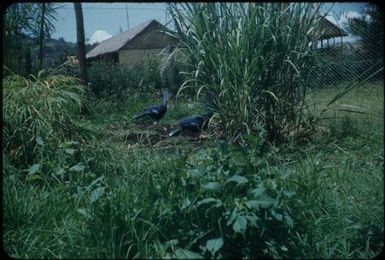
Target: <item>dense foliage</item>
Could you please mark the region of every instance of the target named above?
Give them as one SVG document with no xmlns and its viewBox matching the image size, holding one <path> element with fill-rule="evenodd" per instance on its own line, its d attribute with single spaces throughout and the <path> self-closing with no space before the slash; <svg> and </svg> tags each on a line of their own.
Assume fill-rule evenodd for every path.
<svg viewBox="0 0 385 260">
<path fill-rule="evenodd" d="M 366 6 L 363 14 L 359 17 L 349 18 L 349 25 L 348 29 L 352 34 L 360 37 L 360 41 L 363 45 L 364 55 L 367 59 L 377 60 L 382 58 L 382 64 L 383 66 L 384 50 L 384 13 L 382 12 L 380 7 L 375 4 L 371 3 Z"/>
<path fill-rule="evenodd" d="M 94 62 L 91 64 L 88 70 L 89 77 L 89 81 L 91 84 L 91 89 L 96 95 L 113 96 L 121 98 L 128 95 L 135 94 L 141 94 L 151 92 L 162 87 L 159 69 L 159 61 L 155 58 L 142 63 L 138 63 L 131 68 L 121 64 L 116 64 L 102 61 Z"/>
<path fill-rule="evenodd" d="M 6 8 L 4 20 L 4 27 L 3 50 L 4 64 L 6 65 L 19 74 L 26 75 L 41 69 L 43 59 L 44 41 L 45 39 L 49 39 L 55 29 L 53 24 L 56 19 L 56 5 L 52 3 L 14 3 Z M 38 57 L 38 60 L 33 58 Z M 34 48 L 33 46 L 39 46 Z"/>
<path fill-rule="evenodd" d="M 94 99 L 88 116 L 83 118 L 74 117 L 80 128 L 54 143 L 52 139 L 35 138 L 35 155 L 26 163 L 16 163 L 8 148 L 3 148 L 4 204 L 4 245 L 7 253 L 14 257 L 81 258 L 171 258 L 282 257 L 329 258 L 374 257 L 383 247 L 383 159 L 382 124 L 360 130 L 354 121 L 344 121 L 343 126 L 331 124 L 332 136 L 298 147 L 289 145 L 287 149 L 265 146 L 263 130 L 259 136 L 244 136 L 245 143 L 241 146 L 209 140 L 205 143 L 195 144 L 184 137 L 161 139 L 158 145 L 149 146 L 146 139 L 151 137 L 153 129 L 145 130 L 132 122 L 131 115 L 146 102 L 151 103 L 155 100 L 124 99 Z M 365 95 L 365 104 L 380 112 L 381 108 L 374 105 L 375 96 L 370 92 Z M 182 112 L 170 110 L 169 118 L 173 123 Z M 53 128 L 52 136 L 61 135 L 62 128 Z M 316 91 L 314 95 L 329 99 L 327 93 Z M 88 131 L 91 135 L 84 138 L 78 135 Z M 368 87 L 382 89 L 382 85 Z M 353 94 L 362 95 L 362 90 Z M 134 141 L 132 133 L 138 136 Z"/>
<path fill-rule="evenodd" d="M 187 79 L 193 91 L 202 95 L 210 105 L 215 106 L 228 138 L 218 138 L 221 129 L 213 119 L 210 130 L 204 130 L 200 138 L 193 138 L 187 134 L 175 137 L 167 136 L 182 116 L 201 112 L 201 104 L 183 96 L 169 101 L 169 110 L 158 126 L 134 121 L 133 115 L 149 105 L 160 101 L 157 90 L 174 81 L 175 65 L 171 59 L 159 67 L 158 60 L 130 68 L 118 64 L 95 63 L 90 66 L 91 89 L 70 75 L 76 75 L 77 64 L 69 61 L 55 69 L 47 70 L 25 77 L 7 70 L 3 77 L 3 232 L 4 248 L 9 256 L 17 258 L 91 258 L 95 259 L 160 258 L 373 258 L 383 249 L 384 215 L 384 166 L 383 81 L 361 84 L 368 75 L 356 82 L 310 89 L 305 94 L 309 66 L 313 61 L 306 45 L 297 41 L 312 34 L 312 28 L 307 5 L 244 4 L 185 4 L 185 13 L 173 10 L 175 21 L 193 21 L 179 27 L 184 41 L 178 51 L 171 52 L 181 63 L 179 68 Z M 291 139 L 293 126 L 304 127 L 299 106 L 305 95 L 308 114 L 324 114 L 323 127 L 317 126 L 304 143 L 278 141 Z"/>
<path fill-rule="evenodd" d="M 3 93 L 4 103 L 3 107 L 4 141 L 4 148 L 8 151 L 13 160 L 21 157 L 28 162 L 28 157 L 34 153 L 34 146 L 42 143 L 42 139 L 62 139 L 73 134 L 74 128 L 74 117 L 79 114 L 82 106 L 84 106 L 84 100 L 83 95 L 85 91 L 83 86 L 79 84 L 77 80 L 71 77 L 52 74 L 42 71 L 41 70 L 37 76 L 30 79 L 14 74 L 5 78 L 3 84 Z"/>
<path fill-rule="evenodd" d="M 232 257 L 239 258 L 247 256 L 261 256 L 280 257 L 287 256 L 287 251 L 292 245 L 289 236 L 295 226 L 286 204 L 293 193 L 286 189 L 284 183 L 287 176 L 281 174 L 271 175 L 267 171 L 266 156 L 261 151 L 261 139 L 254 136 L 246 136 L 247 146 L 239 147 L 228 145 L 225 141 L 221 141 L 220 146 L 215 148 L 200 150 L 190 156 L 187 161 L 187 172 L 181 176 L 181 185 L 178 185 L 169 192 L 161 191 L 166 201 L 172 201 L 178 198 L 177 203 L 171 210 L 179 215 L 174 217 L 182 220 L 178 222 L 170 224 L 168 233 L 173 233 L 175 229 L 185 235 L 180 238 L 180 246 L 191 245 L 192 251 L 198 252 L 206 257 Z"/>
</svg>

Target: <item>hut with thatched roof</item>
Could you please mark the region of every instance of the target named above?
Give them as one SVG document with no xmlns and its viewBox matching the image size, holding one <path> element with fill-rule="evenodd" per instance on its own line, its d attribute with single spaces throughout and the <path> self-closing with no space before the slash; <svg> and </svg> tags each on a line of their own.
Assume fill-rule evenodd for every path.
<svg viewBox="0 0 385 260">
<path fill-rule="evenodd" d="M 109 60 L 121 64 L 125 64 L 131 67 L 140 61 L 152 58 L 161 52 L 165 48 L 169 46 L 173 46 L 177 43 L 176 39 L 160 31 L 160 29 L 165 27 L 155 20 L 150 20 L 142 24 L 125 32 L 123 32 L 108 39 L 103 41 L 93 49 L 86 54 L 87 61 L 104 60 Z"/>
<path fill-rule="evenodd" d="M 321 29 L 322 27 L 323 33 L 320 39 L 321 41 L 321 48 L 323 48 L 323 43 L 325 39 L 328 47 L 329 45 L 329 39 L 333 39 L 335 42 L 335 38 L 341 37 L 341 44 L 342 42 L 342 37 L 349 35 L 341 28 L 334 24 L 323 16 L 321 16 L 319 20 L 320 24 Z"/>
</svg>

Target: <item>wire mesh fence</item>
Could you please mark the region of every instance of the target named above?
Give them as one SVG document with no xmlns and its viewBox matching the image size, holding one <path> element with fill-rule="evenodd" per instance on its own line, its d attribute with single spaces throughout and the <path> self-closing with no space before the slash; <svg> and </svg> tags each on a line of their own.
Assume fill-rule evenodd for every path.
<svg viewBox="0 0 385 260">
<path fill-rule="evenodd" d="M 356 86 L 337 102 L 334 107 L 341 108 L 332 111 L 330 115 L 335 118 L 341 118 L 352 117 L 357 120 L 373 125 L 373 123 L 383 124 L 384 110 L 384 76 L 383 72 L 384 66 L 384 48 L 383 44 L 384 40 L 384 32 L 383 17 L 380 9 L 376 6 L 372 5 L 368 5 L 362 17 L 350 19 L 345 29 L 349 34 L 349 38 L 353 38 L 356 40 L 346 42 L 343 38 L 338 40 L 338 44 L 328 44 L 324 47 L 316 50 L 318 61 L 315 68 L 310 75 L 308 83 L 310 88 L 306 95 L 309 103 L 313 105 L 313 109 L 318 109 L 325 106 L 332 98 L 354 84 Z M 335 38 L 329 40 L 335 43 Z"/>
</svg>

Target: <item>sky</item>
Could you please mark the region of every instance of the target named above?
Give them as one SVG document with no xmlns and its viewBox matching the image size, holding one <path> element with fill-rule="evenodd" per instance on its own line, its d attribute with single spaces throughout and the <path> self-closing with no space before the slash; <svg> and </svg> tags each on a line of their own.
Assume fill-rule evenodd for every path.
<svg viewBox="0 0 385 260">
<path fill-rule="evenodd" d="M 164 25 L 170 17 L 166 13 L 166 3 L 159 2 L 153 3 L 120 3 L 82 3 L 86 42 L 90 43 L 99 42 L 119 33 L 120 30 L 125 31 L 129 28 L 133 28 L 150 19 L 155 19 Z M 55 23 L 56 32 L 52 34 L 52 38 L 58 38 L 62 37 L 67 41 L 72 42 L 76 42 L 76 23 L 73 3 L 56 3 L 60 7 L 57 11 L 57 20 Z M 357 17 L 362 15 L 366 2 L 356 3 L 330 3 L 322 4 L 321 15 L 331 8 L 326 18 L 343 28 L 346 27 L 347 17 Z M 354 36 L 350 35 L 345 38 L 348 40 L 354 40 Z"/>
<path fill-rule="evenodd" d="M 166 12 L 166 3 L 156 3 L 84 3 L 82 4 L 85 34 L 85 38 L 91 43 L 102 40 L 107 37 L 118 34 L 121 30 L 126 31 L 129 25 L 129 28 L 133 28 L 150 19 L 157 19 L 160 23 L 165 24 Z M 56 29 L 56 32 L 52 34 L 52 38 L 57 38 L 62 37 L 67 41 L 76 42 L 76 23 L 73 3 L 58 3 L 60 7 L 57 11 L 58 17 L 55 25 Z M 128 12 L 128 24 L 127 21 L 127 14 Z M 127 12 L 125 7 L 127 4 Z"/>
</svg>

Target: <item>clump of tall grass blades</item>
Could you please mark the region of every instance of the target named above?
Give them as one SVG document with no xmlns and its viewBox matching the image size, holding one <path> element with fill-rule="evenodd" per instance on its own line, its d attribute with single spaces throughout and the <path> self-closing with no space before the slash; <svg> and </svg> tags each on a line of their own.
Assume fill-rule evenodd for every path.
<svg viewBox="0 0 385 260">
<path fill-rule="evenodd" d="M 318 18 L 315 14 L 311 4 L 249 3 L 189 3 L 185 4 L 169 4 L 169 9 L 177 32 L 168 32 L 181 40 L 179 48 L 185 58 L 184 62 L 189 65 L 186 70 L 187 79 L 180 89 L 195 88 L 198 94 L 202 94 L 206 102 L 217 109 L 220 121 L 228 137 L 234 141 L 240 138 L 242 133 L 252 133 L 257 128 L 262 127 L 267 130 L 267 138 L 273 141 L 278 141 L 286 136 L 298 126 L 301 121 L 301 110 L 306 88 L 307 77 L 315 59 L 312 49 L 321 32 L 317 24 Z"/>
<path fill-rule="evenodd" d="M 17 158 L 20 156 L 27 158 L 31 153 L 35 145 L 43 143 L 42 139 L 65 137 L 69 133 L 73 122 L 73 117 L 80 112 L 82 106 L 85 104 L 82 96 L 86 90 L 75 78 L 67 76 L 46 74 L 43 70 L 36 77 L 31 74 L 31 78 L 27 78 L 14 74 L 6 77 L 3 82 L 3 86 L 4 104 L 3 108 L 5 137 L 4 142 L 6 151 L 8 151 L 11 158 Z"/>
</svg>

